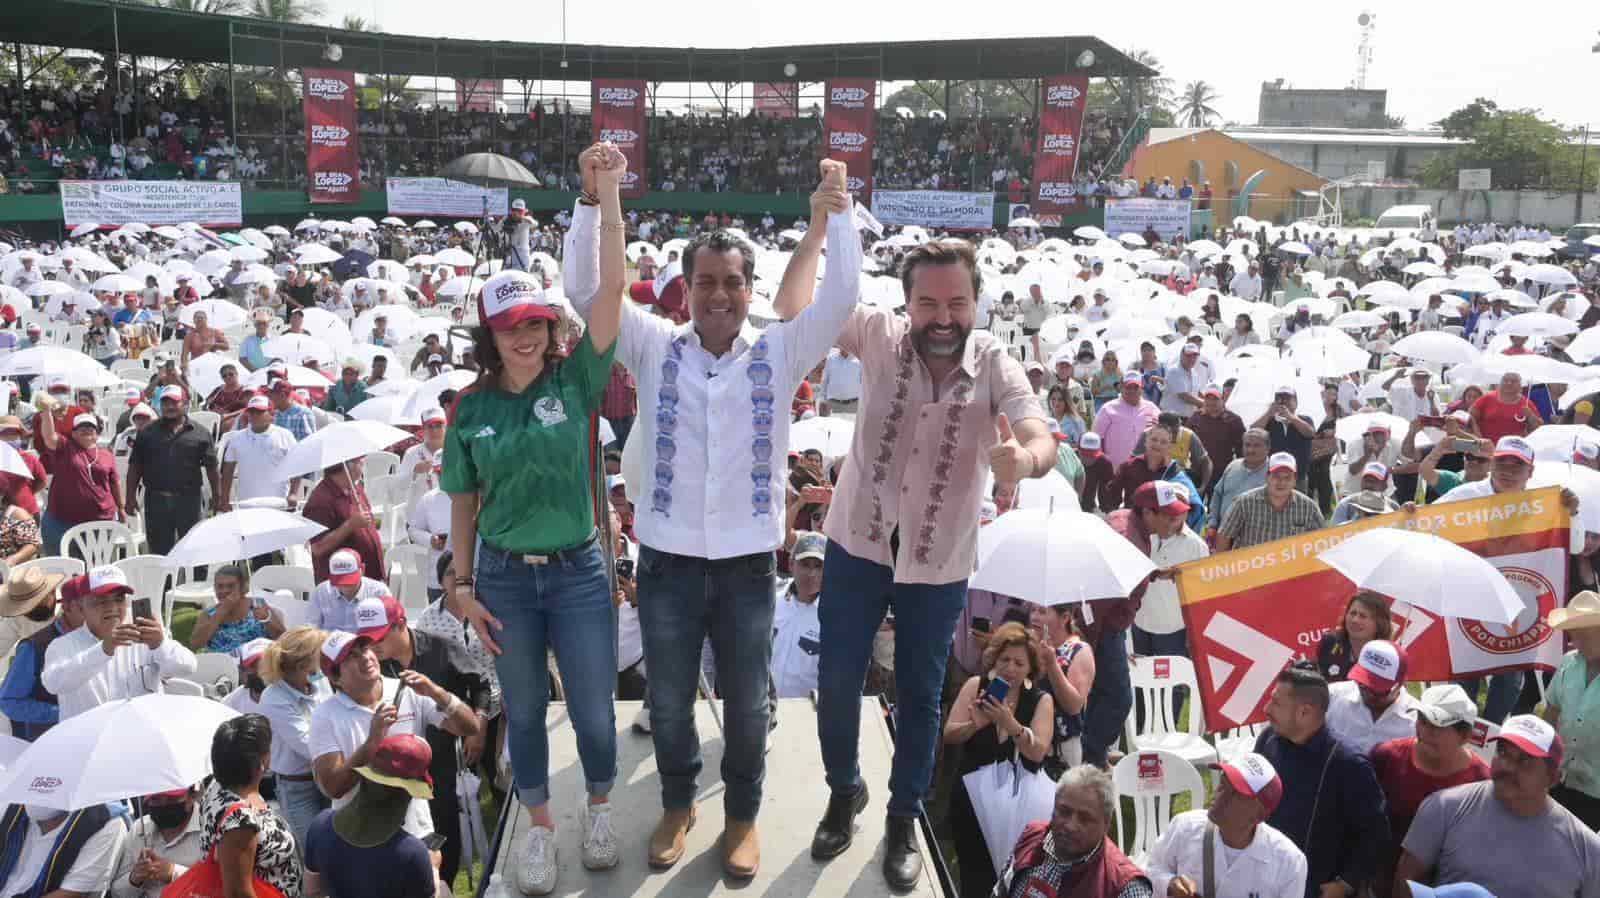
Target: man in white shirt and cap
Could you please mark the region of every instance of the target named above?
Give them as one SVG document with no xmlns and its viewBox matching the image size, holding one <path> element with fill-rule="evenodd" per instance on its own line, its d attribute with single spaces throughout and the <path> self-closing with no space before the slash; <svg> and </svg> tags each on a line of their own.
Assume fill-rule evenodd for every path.
<svg viewBox="0 0 1600 898">
<path fill-rule="evenodd" d="M 121 569 L 108 564 L 71 579 L 63 587 L 64 600 L 79 599 L 85 615 L 85 625 L 52 641 L 45 654 L 41 683 L 58 697 L 61 721 L 108 702 L 163 691 L 162 679 L 190 675 L 197 669 L 197 661 L 189 649 L 167 635 L 159 621 L 141 617 L 125 622 L 132 589 Z"/>
<path fill-rule="evenodd" d="M 775 612 L 771 672 L 779 698 L 806 697 L 817 687 L 821 645 L 818 609 L 827 539 L 819 532 L 803 531 L 797 534 L 790 556 L 793 579 L 781 590 Z"/>
<path fill-rule="evenodd" d="M 353 633 L 357 631 L 356 609 L 362 599 L 379 598 L 390 593 L 384 582 L 365 577 L 361 556 L 353 549 L 343 548 L 334 552 L 329 561 L 329 578 L 316 586 L 311 594 L 309 614 L 306 623 L 324 630 L 339 630 Z"/>
<path fill-rule="evenodd" d="M 1346 681 L 1330 685 L 1327 725 L 1332 735 L 1354 753 L 1367 756 L 1380 743 L 1414 735 L 1419 703 L 1405 688 L 1406 654 L 1400 646 L 1387 640 L 1370 640 L 1363 648 Z"/>
<path fill-rule="evenodd" d="M 1155 895 L 1185 898 L 1289 898 L 1304 895 L 1307 872 L 1306 856 L 1288 837 L 1266 823 L 1283 796 L 1283 784 L 1273 766 L 1260 754 L 1248 753 L 1232 761 L 1209 765 L 1223 773 L 1209 808 L 1193 810 L 1174 816 L 1152 850 L 1145 866 Z"/>
</svg>

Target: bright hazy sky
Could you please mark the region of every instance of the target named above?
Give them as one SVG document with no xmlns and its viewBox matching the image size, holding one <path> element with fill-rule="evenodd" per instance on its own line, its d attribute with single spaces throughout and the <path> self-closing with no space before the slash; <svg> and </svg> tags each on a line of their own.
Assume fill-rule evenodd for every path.
<svg viewBox="0 0 1600 898">
<path fill-rule="evenodd" d="M 1387 89 L 1389 114 L 1404 117 L 1409 127 L 1423 127 L 1481 95 L 1506 106 L 1543 108 L 1545 114 L 1575 126 L 1587 120 L 1600 131 L 1600 54 L 1590 50 L 1600 35 L 1600 4 L 1589 0 L 1549 0 L 1519 19 L 1518 5 L 1484 0 L 1377 0 L 1367 3 L 1291 3 L 1260 0 L 1208 3 L 1151 0 L 1141 3 L 1084 3 L 1061 0 L 864 0 L 747 0 L 643 2 L 636 0 L 567 0 L 567 40 L 573 43 L 718 47 L 947 38 L 955 36 L 1096 35 L 1119 49 L 1141 48 L 1153 52 L 1179 88 L 1197 78 L 1212 84 L 1220 95 L 1219 110 L 1229 122 L 1255 123 L 1260 82 L 1281 77 L 1297 88 L 1340 88 L 1354 79 L 1359 35 L 1356 17 L 1364 8 L 1377 15 L 1367 87 Z M 327 22 L 338 23 L 346 13 L 361 16 L 393 33 L 553 43 L 561 41 L 561 0 L 328 0 Z"/>
</svg>

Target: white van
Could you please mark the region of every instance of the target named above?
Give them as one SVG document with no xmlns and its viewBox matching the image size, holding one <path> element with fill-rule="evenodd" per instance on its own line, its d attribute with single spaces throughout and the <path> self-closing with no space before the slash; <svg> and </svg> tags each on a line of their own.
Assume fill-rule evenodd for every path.
<svg viewBox="0 0 1600 898">
<path fill-rule="evenodd" d="M 1418 238 L 1423 233 L 1433 235 L 1437 233 L 1437 224 L 1432 207 L 1428 205 L 1399 205 L 1388 208 L 1380 215 L 1372 229 L 1373 236 L 1377 241 L 1385 242 L 1402 237 Z"/>
</svg>

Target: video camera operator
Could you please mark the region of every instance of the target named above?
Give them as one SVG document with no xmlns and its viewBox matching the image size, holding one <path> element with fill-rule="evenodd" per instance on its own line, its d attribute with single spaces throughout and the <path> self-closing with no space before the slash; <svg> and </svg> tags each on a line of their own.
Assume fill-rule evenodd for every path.
<svg viewBox="0 0 1600 898">
<path fill-rule="evenodd" d="M 512 202 L 509 215 L 499 223 L 499 236 L 505 240 L 505 268 L 526 272 L 530 270 L 531 254 L 531 234 L 537 223 L 528 213 L 525 200 L 517 199 Z"/>
</svg>

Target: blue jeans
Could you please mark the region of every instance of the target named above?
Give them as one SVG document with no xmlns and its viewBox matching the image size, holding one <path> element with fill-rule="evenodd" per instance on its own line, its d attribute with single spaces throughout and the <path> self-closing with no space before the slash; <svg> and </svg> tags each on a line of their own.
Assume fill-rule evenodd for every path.
<svg viewBox="0 0 1600 898">
<path fill-rule="evenodd" d="M 307 830 L 318 813 L 331 805 L 312 780 L 292 781 L 279 776 L 276 783 L 277 795 L 282 817 L 294 835 L 297 846 L 303 855 Z"/>
<path fill-rule="evenodd" d="M 57 556 L 61 554 L 60 549 L 61 541 L 64 535 L 73 525 L 61 521 L 50 514 L 47 510 L 41 509 L 40 520 L 40 527 L 42 544 L 39 555 L 44 556 Z"/>
<path fill-rule="evenodd" d="M 821 630 L 819 673 L 818 732 L 828 785 L 835 794 L 851 794 L 861 788 L 859 762 L 860 704 L 875 637 L 888 609 L 895 609 L 895 749 L 889 786 L 888 814 L 901 817 L 921 815 L 923 798 L 930 786 L 939 738 L 942 688 L 956 626 L 966 602 L 966 580 L 937 585 L 896 583 L 891 568 L 856 557 L 829 539 L 824 566 L 822 597 L 818 612 Z"/>
<path fill-rule="evenodd" d="M 616 618 L 604 558 L 597 542 L 538 566 L 479 541 L 474 575 L 478 598 L 503 626 L 496 638 L 504 650 L 494 661 L 502 687 L 511 761 L 519 799 L 528 807 L 540 807 L 549 801 L 549 752 L 546 716 L 550 695 L 547 649 L 553 649 L 562 677 L 567 709 L 590 796 L 608 795 L 617 774 L 617 747 L 613 693 L 616 677 Z"/>
<path fill-rule="evenodd" d="M 704 640 L 709 636 L 715 654 L 723 712 L 723 754 L 721 766 L 726 818 L 754 821 L 761 804 L 769 714 L 768 690 L 775 597 L 776 562 L 772 551 L 718 560 L 672 554 L 641 545 L 638 562 L 638 601 L 652 733 L 664 810 L 685 810 L 693 804 L 703 763 L 694 714 Z"/>
<path fill-rule="evenodd" d="M 1105 766 L 1108 752 L 1122 735 L 1125 720 L 1133 705 L 1133 699 L 1125 631 L 1105 629 L 1093 648 L 1096 665 L 1095 679 L 1087 700 L 1082 738 L 1084 763 Z"/>
<path fill-rule="evenodd" d="M 1145 631 L 1135 626 L 1132 630 L 1133 644 L 1135 653 L 1140 656 L 1188 656 L 1188 648 L 1185 628 L 1172 633 L 1158 634 Z M 1172 720 L 1175 726 L 1178 722 L 1183 704 L 1188 694 L 1188 687 L 1175 687 L 1172 691 Z M 1145 715 L 1145 707 L 1141 703 L 1136 706 L 1136 729 L 1142 728 Z"/>
<path fill-rule="evenodd" d="M 1511 713 L 1521 693 L 1523 686 L 1524 671 L 1507 672 L 1488 676 L 1489 688 L 1483 711 L 1483 719 L 1499 724 Z M 1468 680 L 1457 681 L 1475 702 L 1485 677 Z"/>
</svg>

